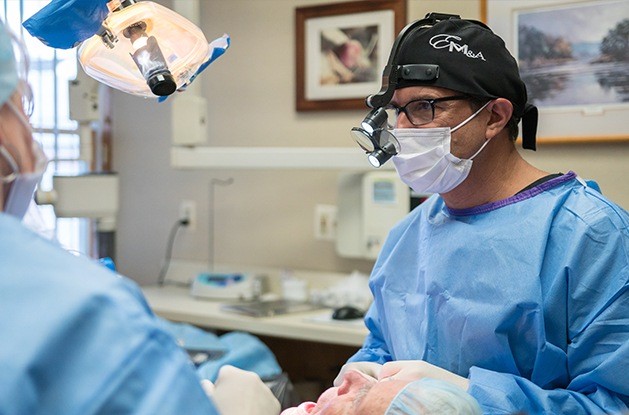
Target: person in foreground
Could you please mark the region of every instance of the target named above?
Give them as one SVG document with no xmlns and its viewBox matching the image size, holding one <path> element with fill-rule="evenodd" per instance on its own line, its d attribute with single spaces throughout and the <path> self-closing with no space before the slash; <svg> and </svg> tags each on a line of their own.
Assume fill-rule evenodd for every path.
<svg viewBox="0 0 629 415">
<path fill-rule="evenodd" d="M 28 85 L 18 77 L 13 38 L 0 20 L 0 332 L 3 336 L 0 351 L 0 414 L 217 414 L 278 415 L 280 405 L 257 375 L 228 366 L 222 368 L 208 398 L 187 356 L 170 335 L 159 327 L 137 285 L 89 259 L 75 256 L 27 229 L 21 220 L 33 196 L 33 192 L 46 167 L 47 161 L 39 145 L 33 140 L 28 119 L 30 98 Z M 22 51 L 22 67 L 26 56 Z"/>
<path fill-rule="evenodd" d="M 398 380 L 391 377 L 380 381 L 357 370 L 347 370 L 343 376 L 342 383 L 337 387 L 330 388 L 321 394 L 317 402 L 305 402 L 297 407 L 287 409 L 280 415 L 310 415 L 314 414 L 327 415 L 337 414 L 342 415 L 475 415 L 481 414 L 478 404 L 460 388 L 445 382 L 431 379 L 412 380 Z"/>
<path fill-rule="evenodd" d="M 562 174 L 543 171 L 528 163 L 515 148 L 519 120 L 523 120 L 523 147 L 534 150 L 537 110 L 527 103 L 527 93 L 516 63 L 501 39 L 482 23 L 450 15 L 430 14 L 425 19 L 409 24 L 398 37 L 391 52 L 380 92 L 366 99 L 373 110 L 365 121 L 376 120 L 384 110 L 389 111 L 388 128 L 376 129 L 377 139 L 370 140 L 371 131 L 355 128 L 372 143 L 356 138 L 360 146 L 383 163 L 389 154 L 401 179 L 416 192 L 434 194 L 392 229 L 371 273 L 370 286 L 375 299 L 365 318 L 369 333 L 361 349 L 349 359 L 334 384 L 339 385 L 347 369 L 360 370 L 378 379 L 393 375 L 398 379 L 432 378 L 452 383 L 467 391 L 481 406 L 483 413 L 611 414 L 629 413 L 629 214 L 601 194 L 595 182 L 586 182 L 572 171 Z"/>
</svg>

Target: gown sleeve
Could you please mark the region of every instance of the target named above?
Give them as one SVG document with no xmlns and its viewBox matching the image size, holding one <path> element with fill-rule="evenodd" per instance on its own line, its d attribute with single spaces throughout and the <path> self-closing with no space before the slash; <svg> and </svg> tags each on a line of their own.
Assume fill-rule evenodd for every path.
<svg viewBox="0 0 629 415">
<path fill-rule="evenodd" d="M 193 365 L 172 336 L 161 328 L 137 286 L 126 278 L 119 278 L 104 290 L 90 290 L 86 295 L 76 296 L 79 300 L 71 313 L 65 313 L 65 324 L 58 326 L 59 341 L 49 343 L 51 352 L 55 355 L 57 363 L 47 367 L 51 376 L 64 381 L 54 384 L 51 389 L 61 388 L 60 396 L 75 396 L 73 407 L 84 407 L 76 413 L 113 414 L 196 414 L 219 415 L 218 411 L 203 390 Z"/>
<path fill-rule="evenodd" d="M 629 413 L 629 237 L 626 222 L 615 219 L 625 215 L 599 215 L 599 211 L 592 211 L 589 217 L 584 215 L 572 224 L 573 229 L 588 225 L 579 238 L 573 238 L 569 245 L 556 243 L 551 237 L 548 248 L 565 258 L 566 265 L 563 277 L 567 283 L 566 309 L 567 313 L 566 372 L 570 375 L 566 388 L 543 389 L 529 380 L 512 374 L 500 373 L 477 367 L 470 368 L 470 392 L 481 405 L 485 414 L 527 413 L 572 414 L 612 414 Z"/>
<path fill-rule="evenodd" d="M 393 360 L 385 341 L 381 331 L 381 327 L 376 306 L 372 303 L 365 317 L 365 323 L 369 331 L 369 332 L 362 346 L 347 362 L 354 362 L 365 361 L 383 364 L 386 362 Z"/>
<path fill-rule="evenodd" d="M 218 415 L 218 411 L 203 390 L 192 363 L 170 334 L 161 328 L 137 285 L 87 257 L 73 255 L 24 228 L 20 222 L 0 213 L 0 235 L 10 235 L 6 238 L 0 237 L 0 330 L 2 337 L 0 353 L 0 412 L 15 414 L 173 414 Z"/>
<path fill-rule="evenodd" d="M 139 413 L 164 414 L 201 414 L 218 415 L 219 413 L 200 387 L 200 382 L 187 358 L 165 333 L 157 331 L 150 334 L 145 342 L 134 350 L 130 350 L 124 366 L 118 368 L 115 377 L 110 384 L 104 386 L 103 395 L 103 403 L 96 413 L 111 414 Z"/>
<path fill-rule="evenodd" d="M 468 392 L 477 399 L 485 414 L 508 414 L 520 412 L 529 413 L 612 414 L 629 413 L 629 385 L 627 381 L 629 370 L 629 292 L 625 284 L 612 302 L 602 309 L 586 330 L 573 339 L 568 351 L 568 360 L 569 370 L 575 375 L 566 389 L 545 390 L 525 378 L 510 374 L 495 372 L 472 366 L 469 377 L 470 385 Z"/>
</svg>

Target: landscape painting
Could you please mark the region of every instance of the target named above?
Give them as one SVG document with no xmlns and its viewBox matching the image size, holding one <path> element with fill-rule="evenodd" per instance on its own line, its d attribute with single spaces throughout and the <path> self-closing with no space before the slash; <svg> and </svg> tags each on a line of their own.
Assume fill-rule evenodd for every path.
<svg viewBox="0 0 629 415">
<path fill-rule="evenodd" d="M 627 0 L 580 3 L 514 11 L 516 34 L 517 56 L 522 76 L 529 92 L 529 101 L 540 108 L 547 107 L 629 104 L 629 6 Z"/>
</svg>

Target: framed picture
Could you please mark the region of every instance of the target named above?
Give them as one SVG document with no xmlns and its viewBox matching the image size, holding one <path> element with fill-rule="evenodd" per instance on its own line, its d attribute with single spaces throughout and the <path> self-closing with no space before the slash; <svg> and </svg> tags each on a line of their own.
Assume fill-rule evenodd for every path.
<svg viewBox="0 0 629 415">
<path fill-rule="evenodd" d="M 367 109 L 364 99 L 368 95 L 380 91 L 382 72 L 389 57 L 390 49 L 398 33 L 406 23 L 406 0 L 363 0 L 357 1 L 297 8 L 295 18 L 296 40 L 296 110 L 301 111 L 351 109 Z"/>
<path fill-rule="evenodd" d="M 481 16 L 491 29 L 504 39 L 507 46 L 518 62 L 522 78 L 527 86 L 530 102 L 539 108 L 540 114 L 538 133 L 538 142 L 595 142 L 629 140 L 629 46 L 626 41 L 629 22 L 629 8 L 626 0 L 481 0 Z"/>
</svg>

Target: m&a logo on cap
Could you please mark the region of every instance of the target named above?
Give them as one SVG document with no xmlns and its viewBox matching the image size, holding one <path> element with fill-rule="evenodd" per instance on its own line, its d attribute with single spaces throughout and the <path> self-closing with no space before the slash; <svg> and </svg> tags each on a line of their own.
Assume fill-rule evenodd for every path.
<svg viewBox="0 0 629 415">
<path fill-rule="evenodd" d="M 458 36 L 446 34 L 440 34 L 432 37 L 429 42 L 431 46 L 436 49 L 443 49 L 448 48 L 448 52 L 459 52 L 470 58 L 486 60 L 481 52 L 476 53 L 469 49 L 468 44 L 462 44 L 455 42 L 463 39 Z"/>
</svg>

